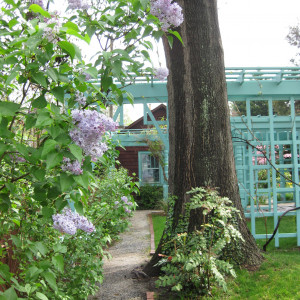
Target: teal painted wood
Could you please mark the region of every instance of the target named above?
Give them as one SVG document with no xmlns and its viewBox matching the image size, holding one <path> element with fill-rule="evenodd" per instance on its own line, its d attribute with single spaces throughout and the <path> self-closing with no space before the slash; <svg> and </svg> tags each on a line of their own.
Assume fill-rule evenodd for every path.
<svg viewBox="0 0 300 300">
<path fill-rule="evenodd" d="M 296 115 L 295 101 L 300 100 L 300 68 L 234 68 L 226 69 L 226 75 L 229 101 L 246 101 L 246 116 L 231 116 L 231 123 L 237 175 L 239 184 L 241 198 L 246 217 L 251 219 L 251 230 L 256 239 L 266 238 L 265 234 L 256 233 L 255 219 L 263 216 L 274 217 L 274 227 L 282 213 L 284 208 L 293 205 L 300 206 L 299 186 L 295 184 L 290 184 L 287 178 L 278 175 L 277 171 L 268 163 L 264 164 L 258 163 L 263 159 L 263 155 L 255 147 L 261 147 L 276 169 L 287 176 L 292 178 L 294 182 L 299 183 L 300 149 L 300 116 Z M 147 82 L 141 79 L 137 84 L 127 87 L 136 99 L 135 103 L 144 103 L 144 124 L 149 125 L 154 125 L 154 129 L 144 130 L 127 130 L 123 129 L 114 137 L 119 139 L 123 146 L 130 146 L 143 145 L 142 140 L 146 137 L 154 140 L 159 138 L 165 143 L 165 171 L 168 175 L 167 157 L 168 153 L 168 129 L 159 127 L 167 123 L 156 121 L 147 104 L 152 103 L 167 103 L 167 95 L 166 82 L 151 81 Z M 297 237 L 297 245 L 300 246 L 300 211 L 287 213 L 296 217 L 297 233 L 284 233 L 278 232 L 275 237 L 275 244 L 277 248 L 281 238 L 292 237 Z M 290 115 L 280 116 L 273 113 L 274 100 L 290 101 Z M 267 116 L 251 116 L 251 106 L 254 101 L 267 101 L 268 111 Z M 118 108 L 114 120 L 123 118 L 123 109 Z M 164 196 L 167 197 L 167 182 L 162 182 L 164 189 Z M 148 114 L 150 121 L 146 118 Z"/>
</svg>

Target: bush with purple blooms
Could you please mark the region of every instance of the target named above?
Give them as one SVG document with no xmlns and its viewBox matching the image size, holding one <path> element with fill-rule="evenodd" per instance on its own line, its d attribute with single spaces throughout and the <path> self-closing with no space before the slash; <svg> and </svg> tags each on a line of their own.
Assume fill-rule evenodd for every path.
<svg viewBox="0 0 300 300">
<path fill-rule="evenodd" d="M 153 73 L 153 68 L 144 68 L 144 62 L 152 48 L 151 37 L 160 37 L 164 34 L 161 29 L 162 24 L 176 25 L 170 15 L 160 23 L 150 12 L 150 1 L 127 1 L 123 0 L 93 1 L 93 7 L 85 0 L 68 0 L 68 7 L 65 15 L 60 12 L 52 12 L 54 1 L 33 0 L 29 1 L 5 0 L 0 15 L 1 30 L 6 33 L 0 39 L 1 58 L 0 93 L 0 299 L 85 299 L 98 289 L 96 283 L 102 281 L 102 260 L 106 254 L 103 249 L 128 226 L 128 218 L 136 207 L 132 194 L 138 193 L 138 186 L 124 169 L 114 169 L 117 154 L 110 139 L 110 131 L 116 130 L 117 124 L 105 114 L 111 104 L 119 105 L 126 97 L 132 101 L 132 95 L 122 88 L 129 82 L 134 82 L 137 75 Z M 93 62 L 86 64 L 77 41 L 88 44 L 95 35 L 100 44 Z M 168 5 L 179 16 L 178 6 Z"/>
</svg>

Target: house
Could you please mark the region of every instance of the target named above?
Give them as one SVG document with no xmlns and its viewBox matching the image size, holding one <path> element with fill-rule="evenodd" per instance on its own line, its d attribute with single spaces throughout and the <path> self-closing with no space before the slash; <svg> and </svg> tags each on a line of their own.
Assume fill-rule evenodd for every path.
<svg viewBox="0 0 300 300">
<path fill-rule="evenodd" d="M 149 149 L 149 144 L 154 142 L 162 146 L 162 152 L 164 144 L 160 136 L 163 135 L 163 141 L 167 135 L 166 129 L 167 119 L 167 108 L 165 104 L 161 104 L 150 111 L 149 108 L 145 115 L 138 119 L 120 131 L 119 136 L 121 139 L 121 143 L 126 149 L 119 147 L 116 149 L 120 152 L 119 159 L 122 167 L 126 168 L 129 172 L 129 175 L 133 176 L 134 175 L 139 178 L 141 184 L 162 185 L 164 184 L 164 176 L 163 171 L 158 159 L 152 155 Z"/>
</svg>

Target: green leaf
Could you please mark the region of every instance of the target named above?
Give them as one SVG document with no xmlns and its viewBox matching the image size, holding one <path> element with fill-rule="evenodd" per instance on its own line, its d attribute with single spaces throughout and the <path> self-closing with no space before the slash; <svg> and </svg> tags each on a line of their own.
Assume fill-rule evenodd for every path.
<svg viewBox="0 0 300 300">
<path fill-rule="evenodd" d="M 146 59 L 150 61 L 151 61 L 149 53 L 145 50 L 142 50 L 141 52 Z"/>
<path fill-rule="evenodd" d="M 9 146 L 0 141 L 0 155 L 2 155 L 5 151 L 9 149 Z"/>
<path fill-rule="evenodd" d="M 122 61 L 120 60 L 118 60 L 114 62 L 112 66 L 112 69 L 113 71 L 116 76 L 120 76 L 122 69 Z"/>
<path fill-rule="evenodd" d="M 101 81 L 101 86 L 104 92 L 108 92 L 107 91 L 113 82 L 113 81 L 112 77 L 102 76 Z"/>
<path fill-rule="evenodd" d="M 55 268 L 62 273 L 64 272 L 64 260 L 62 255 L 58 254 L 58 255 L 52 257 L 52 262 Z"/>
<path fill-rule="evenodd" d="M 36 4 L 32 4 L 31 6 L 30 4 L 29 10 L 30 10 L 35 13 L 38 13 L 45 17 L 50 19 L 51 17 L 51 16 L 47 11 L 43 10 L 40 6 Z"/>
<path fill-rule="evenodd" d="M 15 2 L 12 0 L 4 0 L 4 2 L 11 5 L 15 7 Z"/>
<path fill-rule="evenodd" d="M 46 74 L 51 77 L 53 81 L 57 82 L 58 80 L 58 74 L 57 70 L 53 68 L 49 68 L 48 70 L 47 68 Z"/>
<path fill-rule="evenodd" d="M 73 176 L 71 176 L 65 173 L 61 173 L 60 178 L 60 182 L 61 190 L 62 192 L 66 192 L 66 191 L 70 190 L 74 182 Z"/>
<path fill-rule="evenodd" d="M 47 102 L 44 96 L 45 95 L 42 95 L 32 101 L 32 107 L 35 108 L 39 108 L 39 109 L 43 108 L 47 106 Z"/>
<path fill-rule="evenodd" d="M 149 0 L 140 0 L 140 2 L 144 10 L 146 9 L 149 2 Z"/>
<path fill-rule="evenodd" d="M 26 156 L 24 157 L 28 156 L 28 150 L 26 146 L 27 145 L 21 144 L 16 143 L 15 146 L 18 152 L 24 156 Z"/>
<path fill-rule="evenodd" d="M 11 238 L 16 247 L 20 248 L 22 245 L 22 243 L 20 239 L 19 238 L 19 237 L 12 235 L 11 234 Z"/>
<path fill-rule="evenodd" d="M 63 27 L 69 28 L 74 30 L 75 31 L 79 32 L 80 31 L 78 25 L 74 23 L 69 21 L 70 22 L 66 22 L 68 23 L 63 24 Z"/>
<path fill-rule="evenodd" d="M 35 126 L 38 127 L 42 127 L 51 125 L 53 123 L 53 119 L 51 117 L 49 112 L 42 112 L 38 114 L 37 120 Z"/>
<path fill-rule="evenodd" d="M 31 168 L 30 171 L 30 172 L 37 180 L 42 181 L 44 180 L 46 172 L 45 171 L 43 168 L 37 167 L 36 168 L 35 166 Z"/>
<path fill-rule="evenodd" d="M 65 253 L 67 252 L 67 247 L 61 244 L 57 244 L 53 246 L 53 248 L 54 252 Z"/>
<path fill-rule="evenodd" d="M 73 178 L 75 181 L 77 183 L 86 189 L 88 189 L 89 181 L 89 177 L 86 171 L 84 174 L 78 176 L 74 176 Z"/>
<path fill-rule="evenodd" d="M 41 253 L 41 255 L 45 256 L 48 252 L 49 251 L 45 244 L 41 242 L 36 242 L 35 245 L 36 249 Z"/>
<path fill-rule="evenodd" d="M 56 166 L 61 163 L 63 159 L 63 155 L 61 153 L 57 153 L 56 152 L 52 153 L 49 153 L 47 156 L 46 160 L 47 170 L 54 168 Z"/>
<path fill-rule="evenodd" d="M 56 282 L 55 275 L 54 277 L 53 273 L 49 272 L 44 272 L 43 275 L 45 279 L 48 283 L 51 288 L 56 291 L 58 290 L 58 288 Z"/>
<path fill-rule="evenodd" d="M 79 202 L 75 202 L 74 206 L 77 212 L 81 215 L 85 214 L 84 213 L 83 205 L 82 202 L 78 201 Z"/>
<path fill-rule="evenodd" d="M 32 73 L 32 78 L 33 78 L 35 82 L 39 84 L 45 88 L 47 88 L 48 84 L 47 86 L 47 82 L 46 79 L 43 73 L 41 72 L 36 72 Z"/>
<path fill-rule="evenodd" d="M 7 281 L 9 281 L 11 277 L 9 266 L 6 264 L 1 264 L 0 267 L 0 276 Z"/>
<path fill-rule="evenodd" d="M 98 75 L 98 72 L 96 68 L 95 67 L 91 67 L 89 68 L 84 71 L 84 72 L 92 76 L 92 77 L 96 79 Z"/>
<path fill-rule="evenodd" d="M 43 207 L 42 210 L 42 214 L 45 218 L 49 218 L 53 216 L 52 215 L 54 214 L 54 209 L 50 207 Z"/>
<path fill-rule="evenodd" d="M 170 48 L 174 47 L 173 46 L 173 36 L 169 35 L 167 37 Z"/>
<path fill-rule="evenodd" d="M 153 27 L 151 26 L 147 26 L 144 31 L 143 36 L 144 37 L 149 36 L 153 29 Z"/>
<path fill-rule="evenodd" d="M 134 103 L 134 97 L 131 93 L 127 91 L 126 94 L 126 96 L 129 102 L 132 104 Z"/>
<path fill-rule="evenodd" d="M 90 43 L 90 39 L 89 35 L 85 34 L 87 35 L 83 36 L 76 31 L 72 29 L 67 29 L 66 32 L 67 34 L 75 36 L 89 44 Z"/>
<path fill-rule="evenodd" d="M 1 295 L 5 296 L 4 300 L 5 299 L 10 300 L 17 300 L 18 298 L 17 294 L 16 293 L 14 288 L 12 287 L 8 289 Z"/>
<path fill-rule="evenodd" d="M 19 73 L 15 71 L 11 73 L 7 78 L 5 82 L 6 85 L 9 85 L 11 82 L 12 81 L 15 79 L 18 74 Z"/>
<path fill-rule="evenodd" d="M 6 58 L 4 63 L 7 64 L 14 64 L 18 63 L 18 59 L 16 57 L 12 56 Z"/>
<path fill-rule="evenodd" d="M 75 52 L 75 48 L 73 44 L 69 42 L 65 41 L 60 41 L 59 43 L 58 41 L 58 46 L 65 52 L 70 55 L 72 59 L 74 59 L 76 51 Z"/>
<path fill-rule="evenodd" d="M 169 33 L 173 34 L 174 36 L 178 38 L 178 39 L 182 44 L 183 46 L 184 44 L 182 38 L 178 32 L 176 31 L 169 30 Z"/>
<path fill-rule="evenodd" d="M 38 299 L 45 300 L 49 300 L 48 297 L 44 294 L 40 292 L 36 292 L 36 296 Z"/>
<path fill-rule="evenodd" d="M 12 29 L 15 25 L 19 23 L 17 19 L 14 19 L 10 20 L 8 24 L 10 29 Z"/>
<path fill-rule="evenodd" d="M 20 107 L 20 105 L 19 104 L 7 101 L 1 101 L 0 104 L 0 115 L 5 116 L 14 116 L 16 112 L 17 112 Z"/>
<path fill-rule="evenodd" d="M 26 117 L 25 128 L 26 130 L 30 129 L 35 125 L 37 120 L 35 116 L 31 115 L 27 115 Z"/>
<path fill-rule="evenodd" d="M 65 96 L 64 89 L 61 87 L 56 87 L 52 89 L 51 92 L 55 97 L 58 101 L 63 102 L 64 100 L 64 94 Z"/>
<path fill-rule="evenodd" d="M 48 139 L 44 144 L 42 153 L 42 157 L 44 157 L 50 152 L 54 150 L 57 144 L 58 143 L 54 140 Z"/>
<path fill-rule="evenodd" d="M 71 144 L 69 147 L 70 151 L 80 163 L 82 160 L 83 155 L 82 154 L 82 149 L 78 146 L 75 144 Z"/>
</svg>

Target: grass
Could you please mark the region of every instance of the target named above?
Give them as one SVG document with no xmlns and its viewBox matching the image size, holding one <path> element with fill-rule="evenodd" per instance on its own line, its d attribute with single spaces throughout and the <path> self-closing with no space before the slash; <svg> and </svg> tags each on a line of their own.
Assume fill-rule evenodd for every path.
<svg viewBox="0 0 300 300">
<path fill-rule="evenodd" d="M 300 299 L 300 249 L 296 245 L 296 238 L 282 238 L 280 241 L 280 247 L 275 249 L 274 240 L 268 245 L 267 252 L 263 255 L 266 259 L 263 263 L 258 271 L 254 272 L 243 270 L 236 270 L 237 278 L 228 278 L 227 282 L 228 286 L 228 290 L 226 294 L 220 289 L 216 287 L 213 291 L 214 299 L 278 299 Z M 296 216 L 285 216 L 281 222 L 279 229 L 281 233 L 296 232 Z M 163 232 L 165 221 L 165 217 L 159 216 L 153 216 L 153 223 L 155 235 L 155 240 L 159 240 Z M 265 221 L 264 218 L 256 219 L 256 233 L 266 233 Z M 268 233 L 272 233 L 274 225 L 273 221 L 273 217 L 268 217 L 266 221 Z M 266 240 L 256 240 L 260 248 L 265 244 Z M 248 224 L 250 229 L 250 220 Z"/>
<path fill-rule="evenodd" d="M 166 218 L 165 216 L 157 215 L 153 214 L 152 216 L 153 226 L 154 232 L 155 248 L 157 248 L 158 244 L 163 233 L 163 232 L 165 225 Z"/>
</svg>

